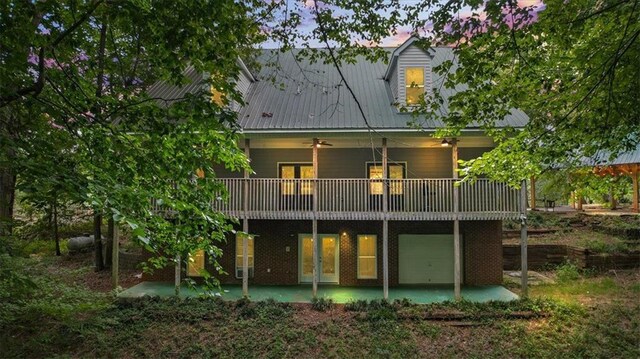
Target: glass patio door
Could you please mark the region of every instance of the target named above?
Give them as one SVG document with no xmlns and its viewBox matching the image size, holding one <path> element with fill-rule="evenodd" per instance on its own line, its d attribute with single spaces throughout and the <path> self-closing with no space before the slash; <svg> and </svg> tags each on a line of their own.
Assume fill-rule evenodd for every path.
<svg viewBox="0 0 640 359">
<path fill-rule="evenodd" d="M 313 166 L 308 164 L 279 164 L 279 178 L 292 181 L 282 181 L 280 189 L 280 208 L 283 210 L 310 210 L 312 206 L 313 184 L 314 173 Z"/>
<path fill-rule="evenodd" d="M 319 243 L 318 250 L 319 272 L 319 283 L 338 283 L 339 279 L 339 240 L 337 235 L 329 234 L 318 234 Z M 300 282 L 307 283 L 311 283 L 313 279 L 313 239 L 311 234 L 302 234 L 299 236 L 300 260 Z"/>
</svg>

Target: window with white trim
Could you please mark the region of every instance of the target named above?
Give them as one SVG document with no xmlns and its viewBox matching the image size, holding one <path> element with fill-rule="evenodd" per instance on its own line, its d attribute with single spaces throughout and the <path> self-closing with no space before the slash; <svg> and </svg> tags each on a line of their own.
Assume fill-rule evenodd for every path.
<svg viewBox="0 0 640 359">
<path fill-rule="evenodd" d="M 306 163 L 283 163 L 279 165 L 279 177 L 283 179 L 306 179 L 310 180 L 313 179 L 314 175 L 313 165 Z M 281 195 L 313 195 L 313 181 L 301 181 L 297 184 L 293 181 L 291 182 L 283 182 L 281 186 Z"/>
<path fill-rule="evenodd" d="M 405 67 L 405 90 L 406 104 L 409 106 L 417 105 L 421 100 L 425 92 L 424 67 Z"/>
<path fill-rule="evenodd" d="M 389 179 L 398 180 L 406 178 L 406 163 L 392 163 L 387 166 Z M 383 167 L 381 163 L 377 162 L 368 162 L 367 165 L 368 179 L 379 180 L 383 179 Z M 389 195 L 403 195 L 403 184 L 399 181 L 391 181 L 389 188 Z M 383 182 L 374 181 L 370 183 L 370 194 L 375 195 L 383 195 Z"/>
<path fill-rule="evenodd" d="M 357 235 L 357 279 L 377 279 L 377 235 Z"/>
<path fill-rule="evenodd" d="M 236 278 L 243 278 L 243 236 L 239 234 L 240 235 L 236 235 L 236 257 L 235 266 Z M 254 237 L 250 236 L 249 235 L 247 248 L 248 256 L 248 267 L 249 277 L 254 277 Z"/>
</svg>

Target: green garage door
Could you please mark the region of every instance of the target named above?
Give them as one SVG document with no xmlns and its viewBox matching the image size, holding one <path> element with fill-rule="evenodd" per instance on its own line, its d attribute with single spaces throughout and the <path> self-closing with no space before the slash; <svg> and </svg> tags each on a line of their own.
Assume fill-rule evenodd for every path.
<svg viewBox="0 0 640 359">
<path fill-rule="evenodd" d="M 454 256 L 453 235 L 399 235 L 399 284 L 449 284 L 454 282 Z"/>
</svg>

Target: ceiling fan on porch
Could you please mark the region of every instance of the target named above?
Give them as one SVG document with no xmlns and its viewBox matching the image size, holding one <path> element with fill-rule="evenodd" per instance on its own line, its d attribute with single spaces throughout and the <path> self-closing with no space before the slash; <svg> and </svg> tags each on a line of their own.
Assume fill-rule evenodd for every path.
<svg viewBox="0 0 640 359">
<path fill-rule="evenodd" d="M 318 140 L 317 145 L 318 147 L 327 146 L 332 146 L 334 145 L 325 140 Z M 309 145 L 309 147 L 313 147 L 313 142 L 304 142 L 301 144 L 305 145 Z"/>
</svg>

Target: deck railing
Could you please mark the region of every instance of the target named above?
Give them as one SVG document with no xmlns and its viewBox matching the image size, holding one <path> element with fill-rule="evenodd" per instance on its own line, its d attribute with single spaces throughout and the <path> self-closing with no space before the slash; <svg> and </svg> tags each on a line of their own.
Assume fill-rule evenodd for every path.
<svg viewBox="0 0 640 359">
<path fill-rule="evenodd" d="M 472 183 L 464 182 L 456 185 L 456 179 L 403 179 L 399 180 L 349 179 L 319 179 L 315 180 L 266 178 L 232 179 L 220 179 L 226 185 L 227 193 L 221 195 L 212 202 L 214 208 L 234 217 L 253 219 L 305 219 L 380 220 L 384 219 L 397 220 L 451 220 L 457 218 L 464 220 L 518 218 L 520 209 L 520 191 L 505 184 L 482 179 Z M 455 185 L 459 186 L 459 211 L 454 213 L 453 197 Z M 386 183 L 387 189 L 387 212 L 383 210 L 383 190 Z M 317 212 L 313 211 L 313 200 L 314 186 L 317 186 Z"/>
</svg>

